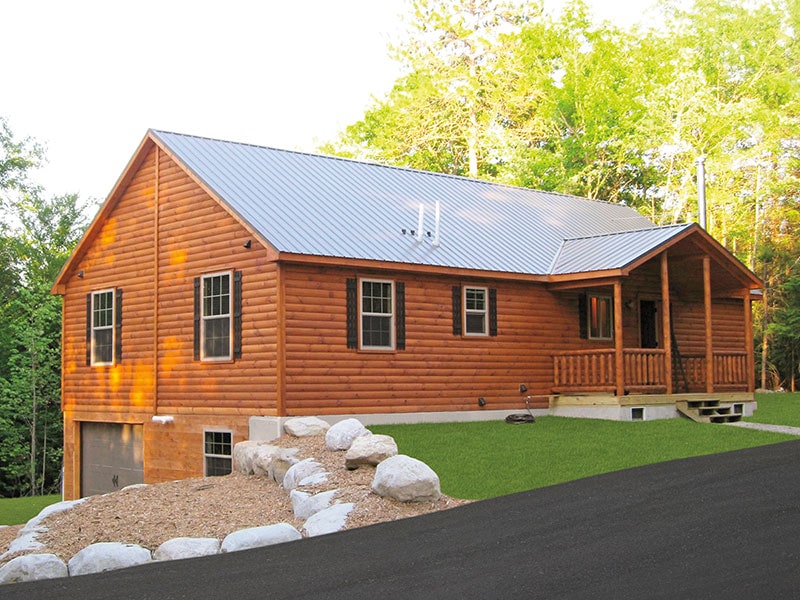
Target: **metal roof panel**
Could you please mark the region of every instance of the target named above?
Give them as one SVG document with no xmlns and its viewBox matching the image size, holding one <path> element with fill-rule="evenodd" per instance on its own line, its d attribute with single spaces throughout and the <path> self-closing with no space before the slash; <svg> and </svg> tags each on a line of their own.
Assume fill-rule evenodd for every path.
<svg viewBox="0 0 800 600">
<path fill-rule="evenodd" d="M 242 219 L 281 252 L 527 274 L 547 274 L 556 259 L 559 270 L 580 264 L 581 251 L 575 238 L 612 234 L 634 230 L 660 229 L 632 209 L 622 205 L 470 179 L 339 158 L 157 131 L 150 133 Z M 423 239 L 419 241 L 409 232 L 418 228 L 418 207 L 424 207 Z M 440 207 L 440 245 L 432 244 L 436 229 L 434 214 L 437 201 Z M 598 251 L 618 251 L 613 245 L 594 242 Z M 571 241 L 562 249 L 563 239 Z"/>
</svg>

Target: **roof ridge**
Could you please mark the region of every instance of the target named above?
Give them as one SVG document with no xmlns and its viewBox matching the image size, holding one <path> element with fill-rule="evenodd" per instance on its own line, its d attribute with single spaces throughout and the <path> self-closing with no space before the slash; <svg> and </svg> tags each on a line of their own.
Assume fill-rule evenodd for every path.
<svg viewBox="0 0 800 600">
<path fill-rule="evenodd" d="M 296 150 L 247 142 L 239 142 L 231 140 L 207 136 L 203 136 L 156 129 L 151 128 L 149 131 L 157 137 L 161 134 L 190 138 L 212 142 L 242 146 L 285 153 L 362 165 L 372 166 L 401 171 L 464 181 L 476 184 L 554 195 L 581 201 L 616 206 L 627 207 L 626 204 L 593 198 L 589 198 L 567 193 L 527 187 L 501 182 L 475 178 L 466 176 L 381 163 L 365 159 L 358 159 L 301 150 Z"/>
<path fill-rule="evenodd" d="M 585 236 L 581 236 L 569 238 L 564 238 L 562 242 L 574 241 L 606 237 L 656 230 L 656 229 L 661 230 L 674 228 L 679 229 L 688 227 L 695 224 L 691 222 L 689 223 L 683 223 L 667 225 L 654 225 L 651 227 L 645 227 L 638 229 L 633 229 Z"/>
</svg>

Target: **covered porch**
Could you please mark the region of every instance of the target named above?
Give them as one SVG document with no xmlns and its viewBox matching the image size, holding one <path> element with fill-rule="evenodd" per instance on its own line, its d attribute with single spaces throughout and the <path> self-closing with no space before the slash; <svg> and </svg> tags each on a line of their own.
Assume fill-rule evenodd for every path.
<svg viewBox="0 0 800 600">
<path fill-rule="evenodd" d="M 583 247 L 566 248 L 574 261 L 596 261 L 599 268 L 575 273 L 565 273 L 553 278 L 550 288 L 567 302 L 577 303 L 581 334 L 564 346 L 552 350 L 552 404 L 569 402 L 573 405 L 603 403 L 616 406 L 651 405 L 672 405 L 690 398 L 727 398 L 736 403 L 753 401 L 755 387 L 752 306 L 762 282 L 701 229 L 693 226 L 667 240 L 648 240 L 643 234 L 640 248 L 636 247 L 638 241 L 633 235 L 624 257 L 603 258 L 605 238 L 581 240 Z M 628 259 L 628 264 L 612 263 Z"/>
</svg>

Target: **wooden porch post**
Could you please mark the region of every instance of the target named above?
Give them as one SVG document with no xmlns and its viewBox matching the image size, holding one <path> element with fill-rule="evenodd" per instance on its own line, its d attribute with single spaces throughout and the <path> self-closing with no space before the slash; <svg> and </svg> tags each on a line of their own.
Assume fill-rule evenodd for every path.
<svg viewBox="0 0 800 600">
<path fill-rule="evenodd" d="M 665 250 L 661 255 L 661 285 L 662 307 L 662 326 L 663 346 L 665 354 L 664 370 L 666 382 L 666 394 L 670 396 L 673 392 L 672 359 L 671 313 L 670 306 L 669 275 L 668 268 L 668 254 Z"/>
<path fill-rule="evenodd" d="M 703 282 L 704 294 L 705 316 L 705 349 L 706 371 L 706 392 L 711 394 L 714 390 L 713 353 L 712 323 L 711 285 L 710 280 L 710 257 L 706 254 L 703 259 Z"/>
<path fill-rule="evenodd" d="M 623 338 L 622 283 L 618 279 L 614 284 L 614 326 L 615 348 L 616 392 L 617 396 L 624 396 L 624 389 L 625 373 L 624 371 Z"/>
<path fill-rule="evenodd" d="M 750 291 L 745 289 L 745 294 L 743 298 L 744 312 L 745 342 L 746 365 L 747 373 L 747 388 L 748 392 L 755 392 L 755 362 L 753 338 L 752 308 Z"/>
</svg>

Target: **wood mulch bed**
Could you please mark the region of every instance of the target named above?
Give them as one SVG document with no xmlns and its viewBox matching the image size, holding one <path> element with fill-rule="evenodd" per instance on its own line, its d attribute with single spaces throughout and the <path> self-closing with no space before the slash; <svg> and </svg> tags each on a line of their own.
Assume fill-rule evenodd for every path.
<svg viewBox="0 0 800 600">
<path fill-rule="evenodd" d="M 221 540 L 228 534 L 240 529 L 283 522 L 288 523 L 301 530 L 303 522 L 294 518 L 288 492 L 276 483 L 266 478 L 235 473 L 224 477 L 195 478 L 126 489 L 106 495 L 92 497 L 71 509 L 48 517 L 43 524 L 49 529 L 36 538 L 46 547 L 36 552 L 52 552 L 66 562 L 82 548 L 97 542 L 121 542 L 141 545 L 153 551 L 163 542 L 176 537 L 214 537 Z M 403 503 L 377 496 L 370 490 L 375 467 L 364 467 L 351 471 L 344 468 L 344 452 L 331 452 L 325 447 L 324 436 L 301 438 L 284 436 L 272 443 L 284 447 L 299 448 L 301 457 L 312 457 L 324 465 L 330 474 L 327 482 L 301 489 L 309 493 L 338 489 L 334 502 L 356 502 L 356 507 L 347 520 L 346 529 L 410 517 L 463 505 L 470 502 L 443 496 L 435 502 Z M 0 555 L 7 550 L 19 527 L 0 529 Z"/>
</svg>

